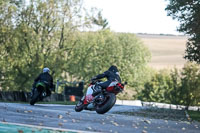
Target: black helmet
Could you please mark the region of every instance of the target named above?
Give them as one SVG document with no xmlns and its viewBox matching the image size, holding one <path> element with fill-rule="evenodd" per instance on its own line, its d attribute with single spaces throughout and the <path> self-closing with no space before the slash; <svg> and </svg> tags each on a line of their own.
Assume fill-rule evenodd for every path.
<svg viewBox="0 0 200 133">
<path fill-rule="evenodd" d="M 116 66 L 112 65 L 108 70 L 109 71 L 113 71 L 111 72 L 115 73 L 119 72 Z"/>
</svg>

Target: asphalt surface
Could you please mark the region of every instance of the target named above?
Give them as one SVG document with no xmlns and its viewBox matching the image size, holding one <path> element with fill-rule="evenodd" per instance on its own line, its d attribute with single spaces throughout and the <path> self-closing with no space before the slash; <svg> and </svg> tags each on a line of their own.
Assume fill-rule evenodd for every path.
<svg viewBox="0 0 200 133">
<path fill-rule="evenodd" d="M 116 105 L 107 113 L 103 115 L 98 114 L 94 111 L 90 111 L 74 112 L 74 105 L 67 105 L 37 104 L 33 106 L 26 104 L 8 103 L 4 103 L 0 102 L 0 122 L 7 123 L 18 123 L 22 124 L 33 125 L 43 127 L 50 127 L 54 128 L 63 129 L 79 130 L 89 132 L 103 132 L 107 133 L 111 132 L 118 133 L 173 133 L 200 133 L 200 122 L 177 121 L 157 119 L 152 119 L 145 117 L 133 116 L 114 114 L 114 112 L 119 111 L 129 111 L 132 109 L 138 108 L 133 106 Z"/>
</svg>

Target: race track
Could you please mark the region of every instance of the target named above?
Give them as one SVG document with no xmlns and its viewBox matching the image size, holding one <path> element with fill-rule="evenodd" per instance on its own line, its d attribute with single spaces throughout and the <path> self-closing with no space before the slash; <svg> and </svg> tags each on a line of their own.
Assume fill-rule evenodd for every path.
<svg viewBox="0 0 200 133">
<path fill-rule="evenodd" d="M 107 113 L 103 115 L 98 114 L 93 111 L 83 111 L 78 113 L 74 111 L 74 105 L 66 105 L 44 104 L 37 104 L 33 106 L 28 104 L 6 103 L 0 102 L 0 119 L 1 123 L 15 123 L 45 127 L 50 127 L 60 129 L 79 130 L 76 132 L 103 132 L 107 133 L 111 132 L 116 133 L 185 133 L 200 133 L 200 123 L 196 122 L 180 121 L 176 121 L 157 119 L 152 119 L 144 117 L 114 114 L 115 111 L 122 111 L 122 110 L 126 111 L 131 110 L 135 106 L 129 106 L 115 105 L 112 110 Z M 0 127 L 0 133 L 1 131 L 1 125 Z"/>
</svg>

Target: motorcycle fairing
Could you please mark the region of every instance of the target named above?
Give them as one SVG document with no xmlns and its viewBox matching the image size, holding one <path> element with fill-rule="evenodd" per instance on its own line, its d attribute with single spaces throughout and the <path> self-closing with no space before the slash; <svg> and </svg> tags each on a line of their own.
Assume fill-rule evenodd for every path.
<svg viewBox="0 0 200 133">
<path fill-rule="evenodd" d="M 96 85 L 90 85 L 87 90 L 85 99 L 84 100 L 84 104 L 86 104 L 92 101 L 94 97 L 92 95 L 93 93 L 93 89 L 92 88 Z"/>
<path fill-rule="evenodd" d="M 37 87 L 41 86 L 45 88 L 46 87 L 45 83 L 41 82 L 39 82 L 36 84 L 36 88 Z"/>
<path fill-rule="evenodd" d="M 114 88 L 118 82 L 116 81 L 115 81 L 111 82 L 111 84 L 105 89 L 109 92 L 114 92 Z"/>
</svg>

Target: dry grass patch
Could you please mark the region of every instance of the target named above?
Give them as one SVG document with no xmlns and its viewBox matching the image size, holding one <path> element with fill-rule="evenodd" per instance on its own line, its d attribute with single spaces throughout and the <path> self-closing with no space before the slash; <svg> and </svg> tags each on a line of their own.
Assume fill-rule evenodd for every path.
<svg viewBox="0 0 200 133">
<path fill-rule="evenodd" d="M 185 52 L 186 46 L 187 38 L 183 36 L 170 36 L 152 35 L 137 35 L 144 43 L 149 49 L 150 50 L 152 55 L 152 59 L 149 65 L 154 68 L 159 69 L 166 68 L 170 68 L 175 67 L 182 68 L 184 64 L 186 61 L 183 57 Z"/>
</svg>

